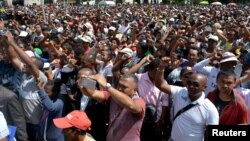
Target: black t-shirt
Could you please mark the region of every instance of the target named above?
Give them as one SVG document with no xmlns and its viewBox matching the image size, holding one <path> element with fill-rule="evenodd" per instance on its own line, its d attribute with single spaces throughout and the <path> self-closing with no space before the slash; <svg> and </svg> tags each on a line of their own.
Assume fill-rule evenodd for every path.
<svg viewBox="0 0 250 141">
<path fill-rule="evenodd" d="M 230 101 L 224 101 L 219 98 L 219 96 L 216 97 L 215 105 L 219 113 L 219 115 L 220 115 L 224 108 L 228 105 Z"/>
</svg>

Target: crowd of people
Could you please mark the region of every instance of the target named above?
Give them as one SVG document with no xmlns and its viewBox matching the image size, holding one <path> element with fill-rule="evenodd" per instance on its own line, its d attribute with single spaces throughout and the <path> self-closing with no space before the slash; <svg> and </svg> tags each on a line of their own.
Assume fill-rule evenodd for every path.
<svg viewBox="0 0 250 141">
<path fill-rule="evenodd" d="M 207 125 L 229 125 L 250 124 L 250 8 L 246 5 L 236 7 L 218 6 L 202 6 L 192 5 L 182 6 L 160 5 L 124 5 L 110 7 L 100 6 L 73 6 L 47 5 L 43 8 L 37 5 L 29 6 L 16 6 L 1 9 L 0 36 L 0 141 L 10 140 L 25 141 L 144 141 L 198 141 L 207 140 L 206 129 Z"/>
</svg>

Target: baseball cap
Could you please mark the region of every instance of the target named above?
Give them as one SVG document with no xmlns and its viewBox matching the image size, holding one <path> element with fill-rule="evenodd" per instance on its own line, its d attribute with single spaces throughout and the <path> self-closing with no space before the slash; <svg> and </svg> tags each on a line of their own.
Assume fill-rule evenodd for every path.
<svg viewBox="0 0 250 141">
<path fill-rule="evenodd" d="M 88 117 L 85 112 L 79 110 L 75 110 L 69 113 L 69 114 L 62 118 L 59 118 L 53 119 L 53 121 L 56 127 L 62 129 L 73 127 L 79 128 L 79 129 L 83 130 L 87 131 L 85 130 L 90 130 L 91 122 L 89 118 Z"/>
<path fill-rule="evenodd" d="M 119 52 L 127 54 L 132 57 L 133 55 L 133 51 L 129 48 L 124 48 Z"/>
<path fill-rule="evenodd" d="M 86 35 L 79 37 L 80 40 L 84 42 L 91 43 L 93 41 L 92 38 Z"/>
<path fill-rule="evenodd" d="M 28 34 L 29 33 L 25 31 L 21 31 L 19 35 L 19 37 L 26 37 Z"/>
<path fill-rule="evenodd" d="M 210 34 L 209 36 L 208 34 L 208 40 L 210 40 L 210 39 L 214 41 L 218 42 L 219 40 L 218 36 Z"/>
<path fill-rule="evenodd" d="M 221 59 L 220 63 L 231 62 L 233 61 L 238 62 L 238 61 L 237 57 L 232 53 L 230 52 L 226 52 L 222 54 L 222 61 Z"/>
<path fill-rule="evenodd" d="M 57 24 L 61 24 L 60 20 L 59 19 L 55 19 L 54 22 Z"/>
<path fill-rule="evenodd" d="M 108 28 L 110 29 L 108 30 L 115 31 L 116 29 L 116 28 L 112 26 Z"/>
<path fill-rule="evenodd" d="M 170 18 L 169 21 L 174 22 L 174 18 Z"/>
<path fill-rule="evenodd" d="M 194 73 L 194 72 L 191 67 L 187 66 L 188 67 L 184 67 L 181 69 L 180 76 L 188 74 L 190 74 Z"/>
<path fill-rule="evenodd" d="M 50 63 L 46 62 L 47 63 L 44 63 L 43 69 L 48 69 L 50 67 Z"/>
</svg>

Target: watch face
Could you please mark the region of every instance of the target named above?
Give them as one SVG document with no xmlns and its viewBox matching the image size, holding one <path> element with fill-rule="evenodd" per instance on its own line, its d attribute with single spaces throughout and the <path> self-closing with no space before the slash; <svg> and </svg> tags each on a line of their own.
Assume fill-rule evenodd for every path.
<svg viewBox="0 0 250 141">
<path fill-rule="evenodd" d="M 107 89 L 111 87 L 111 84 L 109 83 L 107 83 L 105 87 Z"/>
</svg>

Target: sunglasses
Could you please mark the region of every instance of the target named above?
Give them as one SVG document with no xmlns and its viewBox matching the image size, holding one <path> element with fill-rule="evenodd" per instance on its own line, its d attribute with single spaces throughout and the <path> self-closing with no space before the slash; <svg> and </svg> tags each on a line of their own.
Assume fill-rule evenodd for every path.
<svg viewBox="0 0 250 141">
<path fill-rule="evenodd" d="M 186 84 L 189 86 L 199 87 L 200 86 L 199 82 L 188 80 L 187 79 Z"/>
</svg>

